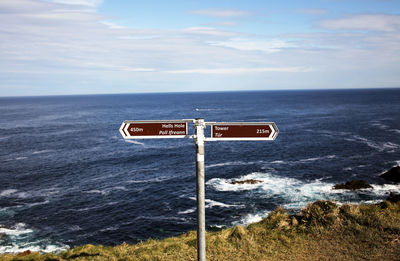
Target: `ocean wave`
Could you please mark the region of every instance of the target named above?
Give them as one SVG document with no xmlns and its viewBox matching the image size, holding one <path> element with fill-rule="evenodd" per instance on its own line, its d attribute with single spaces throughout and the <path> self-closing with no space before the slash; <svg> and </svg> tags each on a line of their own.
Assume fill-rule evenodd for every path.
<svg viewBox="0 0 400 261">
<path fill-rule="evenodd" d="M 117 190 L 128 191 L 128 189 L 126 187 L 122 186 L 117 186 L 113 187 L 104 189 L 96 189 L 85 191 L 83 192 L 90 194 L 96 194 L 107 195 Z"/>
<path fill-rule="evenodd" d="M 148 216 L 142 215 L 133 219 L 133 222 L 139 220 L 145 220 L 160 221 L 171 220 L 176 222 L 187 223 L 188 221 L 188 219 L 183 217 L 167 216 Z M 132 222 L 125 222 L 127 223 L 123 223 L 123 225 L 126 224 L 132 224 Z"/>
<path fill-rule="evenodd" d="M 56 188 L 47 188 L 49 189 L 45 189 L 34 191 L 22 191 L 15 189 L 7 189 L 1 192 L 0 193 L 0 197 L 4 197 L 15 198 L 24 199 L 28 198 L 43 197 L 49 199 L 53 196 L 59 193 L 59 190 Z"/>
<path fill-rule="evenodd" d="M 304 207 L 309 203 L 319 200 L 331 200 L 339 202 L 359 202 L 363 200 L 383 200 L 391 191 L 396 192 L 400 192 L 400 185 L 389 185 L 391 184 L 380 185 L 372 184 L 373 189 L 366 189 L 354 191 L 346 190 L 333 190 L 334 183 L 322 182 L 329 177 L 312 180 L 314 181 L 302 181 L 297 179 L 279 176 L 268 173 L 255 172 L 233 179 L 229 179 L 215 178 L 210 180 L 205 184 L 215 191 L 231 191 L 247 193 L 249 191 L 258 191 L 252 196 L 272 199 L 279 198 L 285 203 L 283 207 L 287 209 L 299 210 Z M 241 181 L 246 180 L 258 180 L 262 182 L 253 184 L 231 184 L 233 180 Z M 260 216 L 260 213 L 251 213 L 246 219 L 254 218 Z"/>
<path fill-rule="evenodd" d="M 119 229 L 119 226 L 118 225 L 114 225 L 114 226 L 109 227 L 99 230 L 102 232 L 115 231 Z"/>
<path fill-rule="evenodd" d="M 209 199 L 205 199 L 205 208 L 212 208 L 216 207 L 227 208 L 244 208 L 245 206 L 246 205 L 238 204 L 227 204 L 217 201 Z M 179 211 L 178 214 L 187 214 L 195 212 L 198 209 L 195 207 L 183 211 Z M 189 197 L 190 200 L 196 201 L 196 197 Z"/>
<path fill-rule="evenodd" d="M 19 190 L 13 189 L 7 189 L 0 192 L 0 197 L 7 197 L 17 192 Z"/>
<path fill-rule="evenodd" d="M 264 218 L 268 216 L 271 211 L 260 211 L 262 212 L 255 213 L 251 213 L 246 215 L 239 220 L 237 221 L 232 222 L 232 226 L 243 225 L 245 226 L 251 224 L 251 223 L 255 223 L 260 221 Z"/>
<path fill-rule="evenodd" d="M 389 126 L 379 122 L 372 122 L 371 125 L 378 128 L 382 130 L 386 130 L 389 129 Z"/>
<path fill-rule="evenodd" d="M 335 155 L 323 155 L 325 156 L 321 156 L 306 158 L 292 161 L 288 161 L 276 160 L 269 163 L 273 164 L 293 164 L 306 163 L 313 162 L 321 160 L 334 159 L 338 157 Z"/>
<path fill-rule="evenodd" d="M 16 244 L 18 243 L 14 243 L 7 245 L 0 245 L 0 254 L 9 253 L 18 253 L 23 252 L 29 250 L 33 252 L 48 253 L 59 253 L 67 250 L 71 248 L 68 245 L 64 244 L 47 244 L 43 242 L 39 241 L 34 242 L 22 243 Z"/>
<path fill-rule="evenodd" d="M 55 150 L 48 149 L 44 149 L 46 150 L 33 151 L 32 154 L 39 154 L 48 153 L 53 151 Z"/>
<path fill-rule="evenodd" d="M 277 161 L 273 161 L 269 163 L 276 164 L 283 164 L 286 162 L 281 160 L 275 160 Z"/>
<path fill-rule="evenodd" d="M 26 224 L 22 223 L 17 223 L 17 224 L 11 227 L 5 227 L 0 225 L 0 234 L 4 234 L 8 236 L 17 236 L 25 234 L 31 233 L 34 231 L 31 229 L 26 228 Z"/>
<path fill-rule="evenodd" d="M 196 206 L 195 208 L 191 208 L 183 211 L 179 211 L 178 214 L 188 214 L 193 213 L 197 210 Z"/>
<path fill-rule="evenodd" d="M 363 137 L 356 135 L 354 135 L 350 138 L 345 138 L 345 140 L 353 142 L 359 142 L 364 144 L 380 152 L 384 151 L 393 152 L 394 152 L 400 148 L 400 145 L 390 142 L 375 142 Z"/>
<path fill-rule="evenodd" d="M 243 205 L 227 204 L 220 202 L 209 199 L 205 199 L 205 202 L 206 208 L 220 207 L 229 208 L 233 207 L 237 208 L 241 208 L 245 206 Z"/>
<path fill-rule="evenodd" d="M 27 192 L 20 192 L 16 189 L 8 189 L 6 190 L 5 190 L 0 193 L 0 197 L 10 197 L 24 199 L 29 197 L 31 195 Z"/>
<path fill-rule="evenodd" d="M 242 176 L 238 178 L 227 179 L 221 178 L 214 178 L 209 180 L 206 184 L 210 187 L 218 191 L 239 191 L 259 189 L 259 188 L 268 190 L 272 189 L 277 192 L 284 187 L 292 186 L 300 182 L 300 181 L 290 178 L 284 178 L 272 175 L 268 173 L 255 172 L 250 174 Z M 261 183 L 251 184 L 232 184 L 233 180 L 238 181 L 250 180 L 248 179 L 259 180 L 262 182 Z"/>
<path fill-rule="evenodd" d="M 162 182 L 173 179 L 177 178 L 179 176 L 170 176 L 166 177 L 160 177 L 148 179 L 140 180 L 129 180 L 125 182 L 129 184 L 142 183 L 157 183 Z"/>
<path fill-rule="evenodd" d="M 220 109 L 208 108 L 195 108 L 195 111 L 215 111 Z"/>
<path fill-rule="evenodd" d="M 213 164 L 210 164 L 205 167 L 206 169 L 209 168 L 222 167 L 226 166 L 239 165 L 251 165 L 255 163 L 256 162 L 251 162 L 235 161 L 228 161 L 230 162 L 225 162 Z"/>
<path fill-rule="evenodd" d="M 141 142 L 134 140 L 129 140 L 125 139 L 125 142 L 134 144 L 144 146 L 142 147 L 146 148 L 146 145 L 142 142 Z"/>
<path fill-rule="evenodd" d="M 205 168 L 211 168 L 229 166 L 241 166 L 259 164 L 268 164 L 266 163 L 275 164 L 289 164 L 294 165 L 292 164 L 307 163 L 321 160 L 334 159 L 338 157 L 335 155 L 323 155 L 325 156 L 320 156 L 307 158 L 296 160 L 290 161 L 276 160 L 269 162 L 261 160 L 257 161 L 245 161 L 247 162 L 241 161 L 231 161 L 212 164 L 206 165 Z"/>
</svg>

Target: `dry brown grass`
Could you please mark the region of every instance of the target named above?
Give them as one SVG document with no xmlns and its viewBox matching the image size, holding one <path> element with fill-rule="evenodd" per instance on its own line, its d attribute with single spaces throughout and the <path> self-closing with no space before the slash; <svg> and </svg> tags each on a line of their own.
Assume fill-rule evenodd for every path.
<svg viewBox="0 0 400 261">
<path fill-rule="evenodd" d="M 207 260 L 308 260 L 400 260 L 400 203 L 385 202 L 375 205 L 346 205 L 339 207 L 334 203 L 329 201 L 318 201 L 304 208 L 299 215 L 289 215 L 282 209 L 278 209 L 270 214 L 265 220 L 245 227 L 239 226 L 215 232 L 207 232 Z M 196 260 L 196 233 L 192 231 L 179 236 L 160 240 L 151 239 L 141 243 L 133 245 L 124 244 L 113 247 L 88 245 L 77 247 L 57 255 L 33 253 L 25 256 L 11 255 L 0 255 L 1 260 L 124 260 Z"/>
</svg>

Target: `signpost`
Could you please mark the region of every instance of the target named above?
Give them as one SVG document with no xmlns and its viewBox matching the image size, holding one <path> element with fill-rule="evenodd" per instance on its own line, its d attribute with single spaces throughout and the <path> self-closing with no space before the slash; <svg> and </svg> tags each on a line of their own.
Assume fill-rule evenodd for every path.
<svg viewBox="0 0 400 261">
<path fill-rule="evenodd" d="M 205 226 L 205 207 L 204 156 L 205 154 L 204 145 L 206 141 L 237 141 L 241 140 L 248 141 L 268 141 L 275 140 L 279 131 L 275 123 L 271 122 L 205 122 L 204 119 L 187 119 L 189 120 L 141 121 L 124 121 L 119 130 L 124 139 L 142 139 L 165 138 L 193 138 L 196 146 L 196 164 L 197 210 L 197 245 L 198 261 L 206 261 Z M 188 123 L 194 123 L 195 135 L 188 135 Z M 204 130 L 208 124 L 211 126 L 211 137 L 205 137 Z"/>
</svg>

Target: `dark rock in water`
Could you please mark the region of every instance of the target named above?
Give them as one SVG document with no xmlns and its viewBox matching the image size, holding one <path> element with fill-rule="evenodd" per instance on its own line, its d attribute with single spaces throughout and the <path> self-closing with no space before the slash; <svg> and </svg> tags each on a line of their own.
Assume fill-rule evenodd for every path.
<svg viewBox="0 0 400 261">
<path fill-rule="evenodd" d="M 390 194 L 388 198 L 385 200 L 392 202 L 392 203 L 396 203 L 400 201 L 400 194 L 398 193 L 390 192 Z"/>
<path fill-rule="evenodd" d="M 26 250 L 26 251 L 20 253 L 16 256 L 26 256 L 31 254 L 31 251 L 30 250 Z"/>
<path fill-rule="evenodd" d="M 398 182 L 400 182 L 400 166 L 397 166 L 390 169 L 390 170 L 385 173 L 379 176 L 389 181 Z"/>
<path fill-rule="evenodd" d="M 335 189 L 342 189 L 353 190 L 362 189 L 371 188 L 373 187 L 366 182 L 367 181 L 361 180 L 351 180 L 353 181 L 349 181 L 344 184 L 337 184 L 332 188 Z"/>
<path fill-rule="evenodd" d="M 255 184 L 262 183 L 262 181 L 258 180 L 251 179 L 247 180 L 236 180 L 229 182 L 232 184 Z"/>
</svg>

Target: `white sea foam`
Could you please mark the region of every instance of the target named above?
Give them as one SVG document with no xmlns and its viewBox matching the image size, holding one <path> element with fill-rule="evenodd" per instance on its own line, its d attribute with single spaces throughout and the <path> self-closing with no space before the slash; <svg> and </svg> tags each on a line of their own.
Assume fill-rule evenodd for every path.
<svg viewBox="0 0 400 261">
<path fill-rule="evenodd" d="M 72 231 L 79 231 L 83 229 L 78 225 L 73 225 L 68 228 L 68 229 Z"/>
<path fill-rule="evenodd" d="M 259 188 L 264 189 L 271 190 L 269 189 L 278 190 L 288 186 L 292 186 L 300 181 L 294 179 L 288 178 L 283 178 L 276 176 L 274 176 L 268 173 L 255 172 L 235 179 L 230 179 L 216 178 L 209 180 L 206 184 L 212 188 L 218 191 L 241 191 L 259 189 Z M 232 181 L 239 181 L 250 180 L 248 179 L 260 180 L 262 183 L 250 184 L 232 184 Z"/>
<path fill-rule="evenodd" d="M 390 142 L 386 142 L 382 144 L 383 149 L 399 149 L 400 147 L 400 145 Z"/>
<path fill-rule="evenodd" d="M 244 192 L 254 190 L 261 195 L 265 195 L 269 197 L 273 197 L 275 196 L 283 198 L 287 202 L 283 207 L 291 209 L 298 209 L 305 206 L 308 203 L 318 200 L 341 200 L 345 198 L 352 198 L 355 192 L 344 190 L 333 190 L 334 183 L 325 183 L 322 181 L 328 177 L 308 182 L 301 181 L 297 179 L 278 176 L 268 173 L 254 172 L 236 179 L 230 179 L 215 178 L 208 181 L 207 185 L 211 188 L 217 191 L 242 191 Z M 371 194 L 373 196 L 383 197 L 388 194 L 389 191 L 400 191 L 400 185 L 372 185 L 374 189 L 365 189 L 358 192 L 361 193 Z M 232 180 L 237 180 L 241 181 L 250 179 L 258 180 L 262 183 L 252 184 L 232 184 Z"/>
<path fill-rule="evenodd" d="M 178 214 L 185 214 L 194 213 L 196 210 L 196 208 L 191 208 L 183 211 L 179 211 Z"/>
<path fill-rule="evenodd" d="M 371 125 L 383 130 L 385 130 L 389 128 L 390 127 L 382 123 L 378 122 L 373 122 Z"/>
<path fill-rule="evenodd" d="M 108 227 L 100 230 L 101 232 L 114 231 L 118 230 L 119 228 L 119 226 L 117 225 L 113 225 L 115 226 Z"/>
<path fill-rule="evenodd" d="M 365 144 L 370 147 L 375 149 L 381 152 L 382 151 L 386 151 L 391 150 L 388 152 L 394 152 L 400 148 L 400 145 L 390 142 L 375 142 L 367 139 L 363 137 L 357 136 L 359 135 L 355 135 L 351 137 L 353 138 L 346 138 L 345 140 L 349 141 L 358 142 Z"/>
<path fill-rule="evenodd" d="M 125 140 L 125 142 L 134 144 L 144 146 L 142 147 L 146 147 L 147 146 L 143 143 L 135 140 Z"/>
<path fill-rule="evenodd" d="M 208 108 L 195 108 L 196 111 L 213 111 L 218 109 Z"/>
<path fill-rule="evenodd" d="M 128 189 L 126 187 L 122 186 L 117 186 L 110 189 L 113 190 L 117 190 L 128 191 Z"/>
<path fill-rule="evenodd" d="M 44 189 L 33 191 L 19 191 L 15 189 L 9 189 L 1 192 L 0 195 L 1 196 L 9 197 L 13 197 L 23 199 L 27 198 L 40 197 L 44 197 L 49 199 L 55 195 L 59 193 L 59 189 L 55 188 L 47 188 L 49 189 Z"/>
<path fill-rule="evenodd" d="M 257 191 L 256 196 L 263 198 L 272 198 L 276 197 L 281 198 L 286 203 L 281 206 L 286 209 L 298 210 L 304 207 L 309 203 L 319 200 L 331 200 L 335 201 L 339 204 L 348 203 L 373 203 L 378 202 L 387 196 L 390 191 L 396 192 L 400 192 L 400 185 L 392 185 L 388 184 L 382 185 L 378 185 L 372 184 L 373 189 L 364 189 L 356 191 L 342 190 L 333 190 L 334 183 L 322 182 L 329 177 L 320 178 L 310 182 L 302 181 L 292 178 L 283 177 L 266 173 L 256 172 L 234 179 L 226 179 L 216 178 L 208 181 L 207 185 L 213 189 L 219 191 L 243 191 L 243 193 L 247 193 L 252 190 Z M 263 210 L 255 213 L 253 212 L 248 214 L 239 220 L 234 222 L 233 225 L 245 225 L 250 223 L 259 221 L 263 218 L 267 216 L 269 212 Z M 252 184 L 230 184 L 234 180 L 247 180 L 249 179 L 260 180 L 262 183 Z M 358 194 L 374 198 L 378 197 L 382 199 L 371 199 L 363 200 L 359 198 Z"/>
<path fill-rule="evenodd" d="M 150 183 L 161 182 L 176 178 L 175 176 L 171 177 L 159 177 L 150 179 L 140 180 L 129 180 L 125 182 L 129 184 L 142 183 Z"/>
<path fill-rule="evenodd" d="M 22 223 L 17 223 L 17 224 L 9 228 L 3 227 L 0 226 L 0 234 L 4 234 L 8 236 L 18 236 L 24 234 L 32 233 L 33 231 L 33 230 L 26 228 L 26 224 Z"/>
<path fill-rule="evenodd" d="M 104 195 L 106 195 L 109 193 L 107 191 L 103 190 L 99 190 L 95 189 L 97 190 L 90 190 L 85 192 L 91 194 L 92 193 L 96 193 Z"/>
<path fill-rule="evenodd" d="M 205 199 L 206 208 L 220 207 L 229 208 L 231 207 L 240 208 L 245 206 L 243 205 L 227 204 L 220 202 L 209 199 Z"/>
<path fill-rule="evenodd" d="M 63 244 L 55 245 L 51 244 L 42 246 L 41 247 L 40 242 L 32 242 L 34 243 L 29 243 L 18 245 L 17 243 L 13 243 L 9 245 L 0 246 L 0 254 L 7 253 L 18 253 L 23 252 L 29 250 L 33 252 L 50 253 L 58 253 L 69 249 L 70 247 L 67 245 Z"/>
<path fill-rule="evenodd" d="M 15 189 L 6 189 L 8 190 L 3 190 L 0 194 L 1 197 L 7 197 L 17 192 L 17 190 Z"/>
<path fill-rule="evenodd" d="M 267 217 L 270 212 L 271 211 L 261 211 L 263 212 L 256 213 L 252 213 L 248 214 L 243 217 L 238 221 L 234 221 L 232 224 L 233 226 L 242 225 L 247 225 L 253 223 L 259 222 L 260 221 L 264 218 Z"/>
<path fill-rule="evenodd" d="M 40 154 L 52 152 L 54 150 L 47 149 L 45 150 L 41 150 L 32 152 L 32 154 Z"/>
<path fill-rule="evenodd" d="M 253 162 L 249 162 L 237 161 L 233 161 L 231 162 L 227 162 L 212 164 L 207 165 L 206 168 L 222 167 L 224 166 L 241 165 L 251 165 L 255 163 Z"/>
<path fill-rule="evenodd" d="M 113 187 L 104 189 L 97 189 L 85 191 L 85 193 L 90 193 L 88 194 L 97 193 L 103 195 L 107 195 L 114 191 L 118 190 L 127 191 L 129 190 L 126 187 L 122 186 L 117 186 Z"/>
<path fill-rule="evenodd" d="M 270 163 L 275 164 L 283 164 L 286 162 L 279 160 L 274 161 L 270 162 Z"/>
<path fill-rule="evenodd" d="M 210 225 L 210 227 L 221 229 L 222 228 L 226 228 L 226 226 L 224 225 L 212 224 L 214 225 Z"/>
<path fill-rule="evenodd" d="M 30 203 L 23 206 L 31 207 L 41 205 L 47 204 L 51 201 L 48 200 L 44 200 L 46 201 L 32 203 Z"/>
<path fill-rule="evenodd" d="M 336 158 L 336 155 L 325 155 L 327 156 L 315 157 L 304 159 L 299 160 L 299 162 L 308 162 L 312 161 L 311 162 L 319 160 L 330 159 Z"/>
<path fill-rule="evenodd" d="M 400 185 L 392 184 L 377 185 L 371 184 L 371 185 L 373 188 L 373 193 L 378 194 L 376 195 L 384 196 L 388 194 L 388 192 L 400 192 Z"/>
<path fill-rule="evenodd" d="M 246 206 L 239 204 L 241 205 L 233 204 L 227 204 L 213 200 L 209 199 L 205 199 L 205 207 L 208 208 L 218 207 L 231 208 L 229 207 L 242 208 Z M 189 197 L 189 199 L 196 201 L 196 197 Z M 192 212 L 187 212 L 190 213 Z"/>
<path fill-rule="evenodd" d="M 23 156 L 15 158 L 15 160 L 23 160 L 28 158 L 26 157 Z"/>
</svg>

